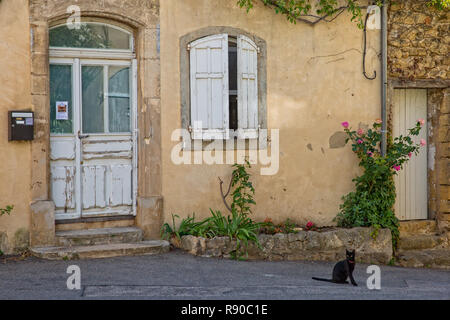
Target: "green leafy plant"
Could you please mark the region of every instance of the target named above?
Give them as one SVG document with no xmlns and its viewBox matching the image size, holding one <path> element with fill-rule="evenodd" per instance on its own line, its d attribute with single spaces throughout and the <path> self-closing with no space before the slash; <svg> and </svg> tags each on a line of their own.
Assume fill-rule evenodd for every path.
<svg viewBox="0 0 450 320">
<path fill-rule="evenodd" d="M 183 235 L 191 235 L 203 237 L 208 237 L 208 218 L 202 221 L 196 222 L 194 213 L 192 217 L 188 216 L 186 219 L 182 219 L 178 227 L 177 227 L 175 222 L 175 218 L 181 218 L 177 215 L 172 215 L 172 225 L 166 223 L 162 225 L 161 232 L 161 237 L 166 240 L 173 238 L 177 238 L 179 241 Z"/>
<path fill-rule="evenodd" d="M 233 214 L 237 213 L 242 215 L 247 216 L 251 214 L 251 210 L 250 205 L 255 205 L 256 203 L 254 199 L 255 190 L 250 180 L 250 175 L 247 171 L 251 166 L 247 159 L 244 164 L 234 164 L 232 167 L 234 168 L 228 189 L 224 195 L 223 188 L 223 182 L 219 177 L 220 185 L 220 189 L 223 201 L 227 209 Z M 226 199 L 230 192 L 231 188 L 234 188 L 231 194 L 232 198 L 231 206 L 227 203 Z"/>
<path fill-rule="evenodd" d="M 13 207 L 15 206 L 9 205 L 7 206 L 5 207 L 7 208 L 0 208 L 0 216 L 6 215 L 4 214 L 10 215 L 11 211 L 15 208 Z"/>
<path fill-rule="evenodd" d="M 392 235 L 393 247 L 396 248 L 399 237 L 399 222 L 393 210 L 396 197 L 396 191 L 393 177 L 402 169 L 404 164 L 414 155 L 419 153 L 420 147 L 427 143 L 422 139 L 419 143 L 415 143 L 411 137 L 419 135 L 421 127 L 424 123 L 424 119 L 419 119 L 415 127 L 408 130 L 408 135 L 394 138 L 390 137 L 386 155 L 382 156 L 380 152 L 381 130 L 381 121 L 374 122 L 372 129 L 366 130 L 351 131 L 347 122 L 342 123 L 348 136 L 347 141 L 352 141 L 352 151 L 359 157 L 359 165 L 364 171 L 362 175 L 353 179 L 357 190 L 343 197 L 343 203 L 340 207 L 340 211 L 335 219 L 340 227 L 354 227 L 359 226 L 374 227 L 373 238 L 377 235 L 379 228 L 390 228 Z"/>
<path fill-rule="evenodd" d="M 253 197 L 255 193 L 255 189 L 250 181 L 250 176 L 245 167 L 251 168 L 250 164 L 247 160 L 245 165 L 236 164 L 232 166 L 234 167 L 232 182 L 232 187 L 234 187 L 234 191 L 232 193 L 232 200 L 231 209 L 233 213 L 237 213 L 241 215 L 246 216 L 250 214 L 251 210 L 250 206 L 251 204 L 255 205 L 256 203 Z"/>
</svg>

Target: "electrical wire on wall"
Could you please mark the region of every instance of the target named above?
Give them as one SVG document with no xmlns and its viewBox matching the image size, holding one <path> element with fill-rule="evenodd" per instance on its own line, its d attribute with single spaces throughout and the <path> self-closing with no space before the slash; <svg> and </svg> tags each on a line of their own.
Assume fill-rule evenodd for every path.
<svg viewBox="0 0 450 320">
<path fill-rule="evenodd" d="M 375 80 L 377 76 L 377 74 L 375 70 L 374 72 L 374 76 L 372 77 L 368 76 L 366 72 L 366 64 L 367 46 L 367 26 L 368 18 L 370 17 L 370 13 L 368 12 L 365 19 L 364 28 L 363 33 L 364 31 L 364 42 L 363 61 L 363 74 L 367 80 Z"/>
</svg>

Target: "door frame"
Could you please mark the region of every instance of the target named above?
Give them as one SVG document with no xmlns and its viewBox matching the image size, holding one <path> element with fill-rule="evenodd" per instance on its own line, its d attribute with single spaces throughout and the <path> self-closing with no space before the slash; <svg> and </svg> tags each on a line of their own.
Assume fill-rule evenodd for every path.
<svg viewBox="0 0 450 320">
<path fill-rule="evenodd" d="M 49 51 L 55 55 L 49 58 L 49 65 L 72 65 L 72 104 L 73 130 L 72 134 L 50 134 L 50 139 L 53 137 L 72 137 L 75 141 L 75 201 L 76 208 L 75 213 L 55 213 L 55 220 L 70 220 L 83 218 L 81 163 L 82 160 L 81 147 L 82 140 L 77 137 L 78 132 L 81 131 L 82 114 L 81 69 L 83 65 L 116 66 L 130 66 L 130 93 L 131 129 L 132 145 L 133 149 L 132 154 L 132 213 L 125 216 L 137 216 L 138 180 L 138 95 L 137 60 L 134 58 L 130 60 L 130 55 L 126 53 L 122 55 L 116 53 L 115 60 L 111 60 L 109 56 L 102 51 L 89 50 L 89 58 L 79 57 L 61 57 L 62 52 L 67 53 L 67 51 L 53 49 Z M 123 216 L 125 215 L 118 213 L 114 214 L 101 213 L 95 214 L 90 213 L 84 217 Z M 116 133 L 92 134 L 99 136 L 118 136 L 124 134 Z"/>
<path fill-rule="evenodd" d="M 391 130 L 393 134 L 397 128 L 400 132 L 401 128 L 396 127 L 395 122 L 401 114 L 396 114 L 397 107 L 402 109 L 402 107 L 395 104 L 399 102 L 400 96 L 404 94 L 404 105 L 408 108 L 404 110 L 405 114 L 405 117 L 409 117 L 411 111 L 412 105 L 408 105 L 409 99 L 408 92 L 415 91 L 421 91 L 424 95 L 424 113 L 425 111 L 424 119 L 426 122 L 426 126 L 422 129 L 421 134 L 424 134 L 424 137 L 428 144 L 418 152 L 421 157 L 421 153 L 425 153 L 426 164 L 425 171 L 425 176 L 426 178 L 424 182 L 426 189 L 426 201 L 425 205 L 426 209 L 426 217 L 417 217 L 416 215 L 417 211 L 415 206 L 407 201 L 405 204 L 407 209 L 403 217 L 402 212 L 394 212 L 400 221 L 408 221 L 427 220 L 430 216 L 430 209 L 429 204 L 430 200 L 429 171 L 429 152 L 430 138 L 429 133 L 430 123 L 428 105 L 429 105 L 428 98 L 428 90 L 420 88 L 393 88 L 392 95 Z M 399 201 L 402 200 L 400 193 L 399 195 L 401 183 L 400 178 L 402 177 L 406 179 L 408 173 L 404 170 L 410 165 L 409 161 L 399 174 L 395 176 L 396 192 L 396 198 L 395 209 L 400 209 L 401 207 Z M 412 181 L 409 187 L 418 185 L 415 182 L 417 177 L 416 172 L 409 177 Z M 410 205 L 415 207 L 413 211 L 410 206 Z M 402 190 L 409 194 L 408 191 Z M 403 189 L 407 186 L 403 185 Z M 407 126 L 405 130 L 409 129 Z M 407 199 L 412 201 L 410 198 Z"/>
<path fill-rule="evenodd" d="M 392 117 L 395 89 L 427 89 L 427 120 L 429 128 L 429 132 L 427 144 L 428 154 L 428 216 L 427 220 L 439 220 L 440 204 L 443 198 L 440 188 L 442 184 L 442 179 L 440 179 L 440 155 L 442 151 L 442 136 L 439 132 L 442 125 L 440 122 L 440 108 L 445 101 L 444 96 L 445 91 L 450 87 L 450 81 L 437 79 L 423 80 L 409 80 L 394 78 L 388 79 L 388 104 L 389 118 L 388 123 L 390 132 L 392 132 Z"/>
</svg>

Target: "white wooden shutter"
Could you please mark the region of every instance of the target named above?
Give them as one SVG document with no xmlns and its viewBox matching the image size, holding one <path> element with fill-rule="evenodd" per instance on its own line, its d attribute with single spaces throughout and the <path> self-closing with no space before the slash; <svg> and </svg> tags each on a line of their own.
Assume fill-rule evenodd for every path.
<svg viewBox="0 0 450 320">
<path fill-rule="evenodd" d="M 190 69 L 191 101 L 191 126 L 193 130 L 192 139 L 203 139 L 207 140 L 224 138 L 228 132 L 229 126 L 229 82 L 228 59 L 228 34 L 221 34 L 207 37 L 197 40 L 190 44 Z"/>
<path fill-rule="evenodd" d="M 244 138 L 257 138 L 258 132 L 258 80 L 257 76 L 258 58 L 258 49 L 255 43 L 247 37 L 242 35 L 238 37 L 238 102 L 238 128 L 242 130 L 239 131 L 244 134 Z"/>
</svg>

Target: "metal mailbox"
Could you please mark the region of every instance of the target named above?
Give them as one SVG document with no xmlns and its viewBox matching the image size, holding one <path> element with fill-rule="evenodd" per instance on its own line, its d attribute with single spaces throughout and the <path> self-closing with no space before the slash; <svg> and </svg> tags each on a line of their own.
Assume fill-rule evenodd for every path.
<svg viewBox="0 0 450 320">
<path fill-rule="evenodd" d="M 30 111 L 8 111 L 8 141 L 28 141 L 33 140 L 34 136 L 34 113 Z"/>
</svg>

